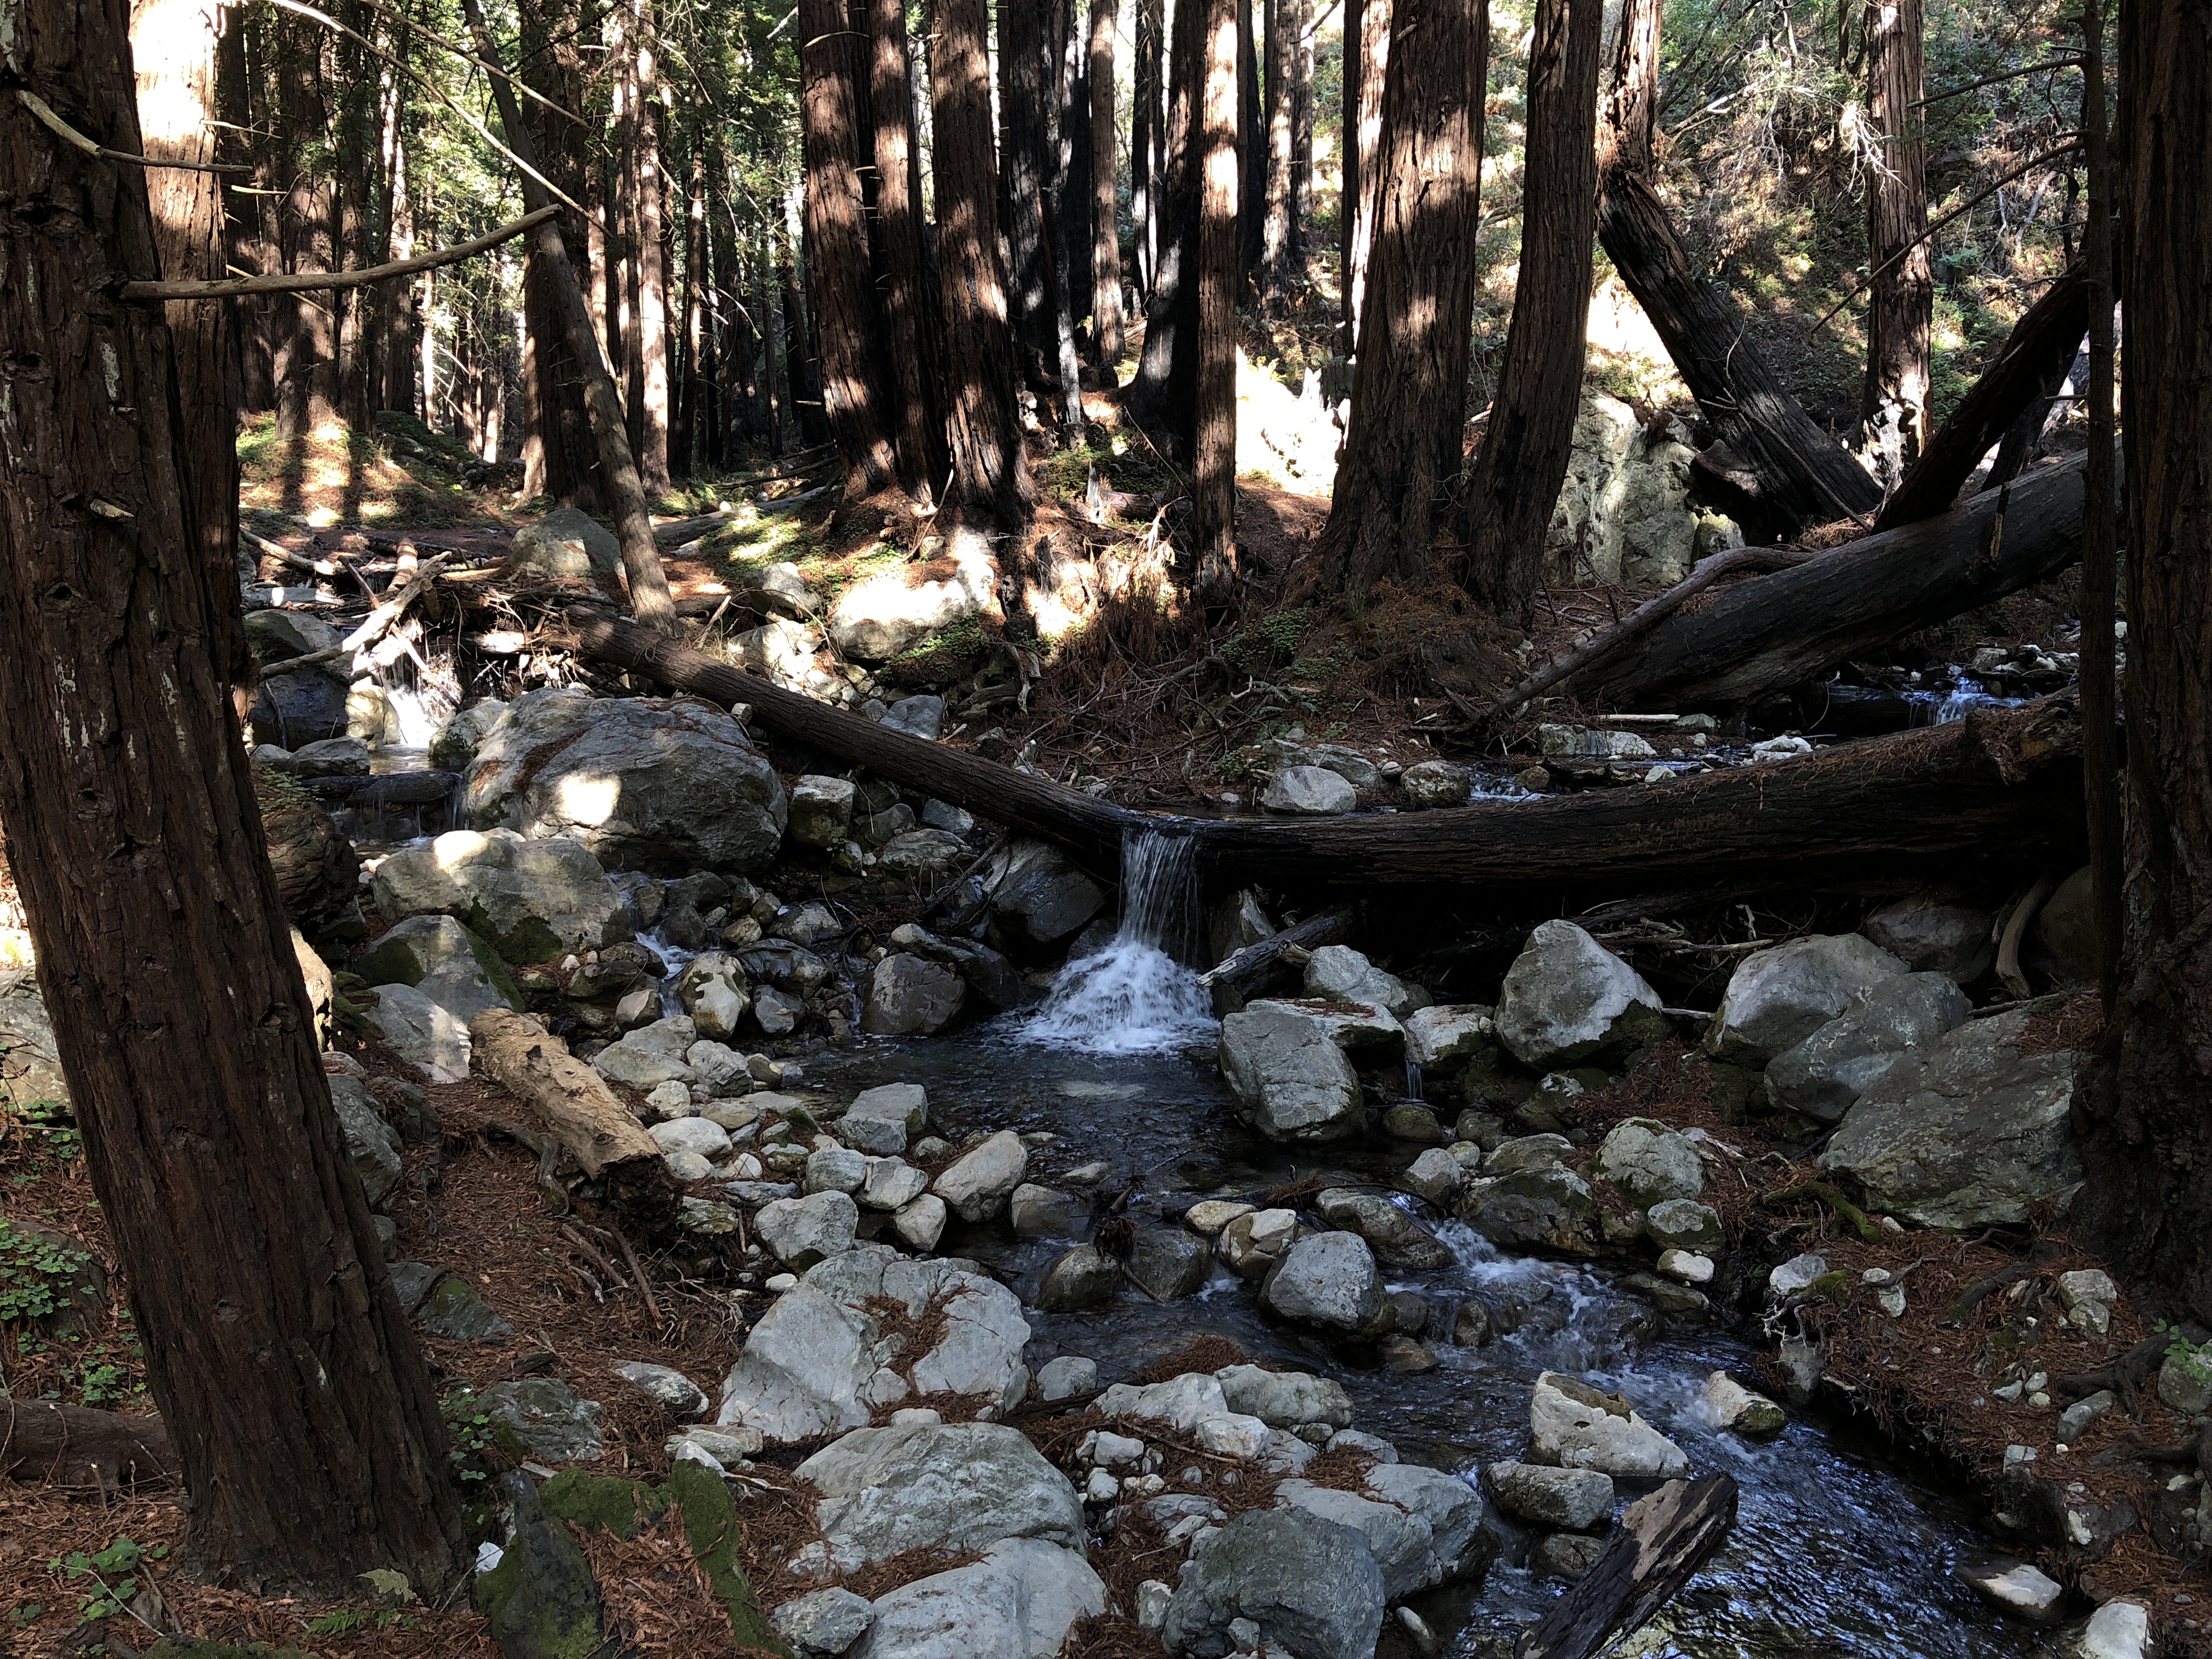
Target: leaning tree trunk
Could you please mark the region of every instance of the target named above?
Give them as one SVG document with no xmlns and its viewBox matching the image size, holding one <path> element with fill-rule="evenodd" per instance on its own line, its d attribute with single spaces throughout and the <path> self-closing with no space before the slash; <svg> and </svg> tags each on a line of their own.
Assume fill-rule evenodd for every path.
<svg viewBox="0 0 2212 1659">
<path fill-rule="evenodd" d="M 1218 605 L 1229 599 L 1235 581 L 1234 484 L 1237 419 L 1235 398 L 1235 293 L 1239 276 L 1238 217 L 1238 9 L 1249 15 L 1248 0 L 1184 0 L 1200 15 L 1203 26 L 1202 89 L 1194 112 L 1194 167 L 1199 176 L 1195 242 L 1197 288 L 1193 509 L 1188 523 L 1194 591 L 1206 603 Z"/>
<path fill-rule="evenodd" d="M 11 365 L 6 443 L 0 443 L 0 813 L 94 1186 L 126 1273 L 149 1378 L 192 1500 L 188 1547 L 204 1568 L 333 1600 L 359 1595 L 362 1572 L 397 1570 L 430 1601 L 456 1580 L 465 1533 L 436 1395 L 384 1267 L 371 1216 L 329 1097 L 308 1004 L 265 853 L 241 732 L 215 651 L 238 604 L 234 580 L 202 558 L 179 475 L 187 463 L 168 333 L 159 312 L 118 301 L 119 283 L 158 276 L 143 171 L 82 154 L 9 98 L 0 111 L 0 357 Z M 12 8 L 9 64 L 93 140 L 125 154 L 143 153 L 134 112 L 125 0 L 26 0 Z"/>
<path fill-rule="evenodd" d="M 899 471 L 886 428 L 886 404 L 879 372 L 886 356 L 872 283 L 858 148 L 861 122 L 842 0 L 804 0 L 799 20 L 804 78 L 805 204 L 813 319 L 820 353 L 824 412 L 846 467 L 848 498 L 867 496 L 896 482 Z"/>
<path fill-rule="evenodd" d="M 939 270 L 943 307 L 951 499 L 961 508 L 1014 532 L 1027 523 L 1032 496 L 1018 417 L 1012 337 L 998 244 L 990 81 L 983 0 L 942 0 L 932 63 Z"/>
<path fill-rule="evenodd" d="M 901 478 L 909 495 L 925 507 L 933 503 L 947 471 L 944 416 L 939 393 L 938 321 L 929 305 L 921 204 L 917 198 L 914 110 L 903 0 L 868 0 L 871 40 L 871 97 L 878 189 L 875 244 L 881 273 L 878 287 L 896 397 L 891 421 Z"/>
<path fill-rule="evenodd" d="M 1392 0 L 1346 0 L 1341 138 L 1342 183 L 1340 207 L 1340 286 L 1343 313 L 1339 351 L 1348 359 L 1357 353 L 1379 191 L 1379 157 L 1390 36 Z"/>
<path fill-rule="evenodd" d="M 1929 247 L 1921 111 L 1924 54 L 1923 0 L 1870 0 L 1866 15 L 1867 128 L 1870 154 L 1865 157 L 1870 286 L 1867 371 L 1862 402 L 1862 442 L 1882 485 L 1893 489 L 1912 466 L 1929 438 L 1930 347 L 1934 288 Z"/>
<path fill-rule="evenodd" d="M 1092 311 L 1102 386 L 1110 390 L 1118 383 L 1118 367 L 1123 350 L 1122 281 L 1120 252 L 1116 158 L 1117 137 L 1114 42 L 1118 22 L 1119 0 L 1091 0 L 1090 10 L 1089 71 L 1092 186 Z"/>
<path fill-rule="evenodd" d="M 1188 459 L 1195 447 L 1198 358 L 1198 211 L 1200 165 L 1196 154 L 1197 108 L 1203 89 L 1206 27 L 1199 0 L 1192 0 L 1175 12 L 1157 218 L 1158 262 L 1147 303 L 1146 337 L 1138 369 L 1124 394 L 1123 406 L 1162 450 L 1180 459 Z"/>
<path fill-rule="evenodd" d="M 1527 71 L 1527 131 L 1520 264 L 1505 356 L 1478 461 L 1460 509 L 1473 589 L 1500 619 L 1523 630 L 1531 625 L 1550 520 L 1566 471 L 1583 374 L 1591 266 L 1595 180 L 1594 130 L 1603 0 L 1538 0 Z"/>
<path fill-rule="evenodd" d="M 1397 0 L 1379 166 L 1379 210 L 1353 380 L 1351 419 L 1337 471 L 1329 517 L 1320 538 L 1318 580 L 1324 590 L 1365 590 L 1387 579 L 1419 584 L 1428 573 L 1431 538 L 1445 526 L 1461 467 L 1472 312 L 1480 266 L 1476 256 L 1488 24 L 1486 0 Z"/>
<path fill-rule="evenodd" d="M 1665 343 L 1678 372 L 1725 446 L 1746 470 L 1765 526 L 1786 538 L 1806 523 L 1869 514 L 1881 506 L 1881 489 L 1785 392 L 1746 337 L 1743 321 L 1724 290 L 1694 273 L 1653 180 L 1661 0 L 1626 0 L 1618 35 L 1613 82 L 1599 130 L 1599 235 L 1601 245 Z"/>
<path fill-rule="evenodd" d="M 2113 155 L 2120 191 L 2120 301 L 2128 327 L 2123 413 L 2128 610 L 2126 888 L 2118 998 L 2104 1052 L 2075 1111 L 2088 1182 L 2069 1218 L 2075 1231 L 2127 1274 L 2159 1285 L 2198 1320 L 2212 1318 L 2212 82 L 2200 70 L 2212 57 L 2212 8 L 2203 0 L 2120 6 L 2118 76 L 2128 103 Z"/>
</svg>

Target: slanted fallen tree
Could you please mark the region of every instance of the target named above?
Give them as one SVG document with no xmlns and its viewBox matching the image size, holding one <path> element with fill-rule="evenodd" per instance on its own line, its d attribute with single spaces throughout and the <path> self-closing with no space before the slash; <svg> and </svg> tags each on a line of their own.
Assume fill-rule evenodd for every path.
<svg viewBox="0 0 2212 1659">
<path fill-rule="evenodd" d="M 571 612 L 584 654 L 724 704 L 747 703 L 757 722 L 824 756 L 938 797 L 1021 832 L 1056 841 L 1101 868 L 1114 869 L 1123 834 L 1145 829 L 1196 837 L 1202 867 L 1231 878 L 1320 886 L 1477 885 L 1504 908 L 1546 906 L 1568 884 L 1586 897 L 1666 886 L 1734 891 L 1783 880 L 1835 882 L 1910 867 L 1917 877 L 1990 857 L 2077 859 L 2083 842 L 2078 706 L 2064 696 L 1786 762 L 1698 774 L 1670 783 L 1437 810 L 1317 818 L 1197 819 L 1130 811 L 959 750 L 905 735 L 743 672 L 604 612 Z"/>
<path fill-rule="evenodd" d="M 1729 588 L 1693 615 L 1677 611 L 1656 626 L 1589 657 L 1553 689 L 1615 709 L 1739 706 L 1822 677 L 1853 656 L 1882 647 L 1905 633 L 1948 620 L 2048 577 L 2081 557 L 2084 471 L 2078 459 L 2043 469 L 2002 489 L 1985 492 L 1950 513 L 1863 539 L 1794 568 Z"/>
</svg>

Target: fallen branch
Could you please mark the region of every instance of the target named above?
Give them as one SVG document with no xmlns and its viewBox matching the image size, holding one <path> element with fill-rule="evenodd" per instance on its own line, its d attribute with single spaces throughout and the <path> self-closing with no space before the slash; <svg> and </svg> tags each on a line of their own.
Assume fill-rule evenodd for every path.
<svg viewBox="0 0 2212 1659">
<path fill-rule="evenodd" d="M 341 290 L 371 286 L 462 261 L 524 233 L 560 212 L 558 208 L 549 205 L 476 238 L 432 252 L 372 268 L 346 271 L 269 275 L 216 280 L 133 282 L 121 284 L 118 295 L 128 301 L 202 301 L 248 295 Z"/>
<path fill-rule="evenodd" d="M 1355 908 L 1340 905 L 1241 949 L 1199 976 L 1199 984 L 1209 993 L 1217 1016 L 1236 1012 L 1265 988 L 1279 973 L 1293 966 L 1288 957 L 1297 953 L 1302 964 L 1305 955 L 1330 944 L 1342 943 L 1352 936 L 1357 920 Z"/>
<path fill-rule="evenodd" d="M 453 552 L 442 552 L 420 562 L 410 581 L 394 586 L 359 625 L 337 645 L 272 665 L 271 672 L 289 672 L 315 667 L 367 648 L 400 618 L 409 606 L 453 560 L 465 556 Z"/>
<path fill-rule="evenodd" d="M 1796 1202 L 1814 1201 L 1827 1208 L 1838 1221 L 1850 1227 L 1863 1243 L 1874 1245 L 1884 1242 L 1882 1231 L 1831 1184 L 1816 1182 L 1805 1182 L 1759 1196 L 1759 1202 L 1763 1208 L 1778 1209 Z"/>
<path fill-rule="evenodd" d="M 1644 1626 L 1723 1544 L 1735 1520 L 1738 1492 L 1735 1479 L 1724 1474 L 1696 1481 L 1672 1480 L 1625 1510 L 1604 1553 L 1585 1574 L 1514 1647 L 1516 1659 L 1594 1659 L 1621 1632 Z"/>
<path fill-rule="evenodd" d="M 137 1486 L 168 1485 L 181 1478 L 181 1466 L 165 1424 L 159 1415 L 131 1416 L 0 1394 L 0 1476 L 105 1493 Z"/>
<path fill-rule="evenodd" d="M 2021 945 L 2028 924 L 2042 908 L 2057 884 L 2047 872 L 2038 878 L 2007 920 L 1997 952 L 1996 969 L 2000 980 L 2018 1000 L 2027 1000 L 2033 993 L 2020 964 Z"/>
<path fill-rule="evenodd" d="M 240 174 L 252 172 L 251 165 L 231 163 L 199 163 L 161 159 L 109 149 L 74 129 L 28 88 L 16 88 L 18 99 L 40 123 L 74 148 L 97 158 L 143 167 L 201 172 L 222 174 Z"/>
</svg>

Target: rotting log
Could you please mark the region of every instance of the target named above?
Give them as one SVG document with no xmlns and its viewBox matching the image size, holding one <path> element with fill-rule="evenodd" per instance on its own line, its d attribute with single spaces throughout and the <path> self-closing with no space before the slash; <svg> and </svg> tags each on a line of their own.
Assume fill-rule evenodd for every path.
<svg viewBox="0 0 2212 1659">
<path fill-rule="evenodd" d="M 179 1477 L 180 1465 L 165 1424 L 158 1414 L 134 1416 L 0 1394 L 0 1477 L 108 1493 L 137 1486 L 170 1486 Z"/>
<path fill-rule="evenodd" d="M 1217 1017 L 1236 1012 L 1303 963 L 1310 952 L 1332 944 L 1346 943 L 1352 937 L 1358 921 L 1355 907 L 1337 906 L 1237 951 L 1198 977 L 1200 985 L 1208 992 Z"/>
<path fill-rule="evenodd" d="M 472 1063 L 486 1077 L 507 1088 L 529 1106 L 589 1179 L 600 1182 L 617 1212 L 653 1237 L 665 1232 L 672 1221 L 678 1193 L 659 1146 L 595 1070 L 570 1054 L 563 1040 L 548 1034 L 536 1020 L 503 1006 L 477 1014 L 470 1024 Z"/>
<path fill-rule="evenodd" d="M 1554 689 L 1603 707 L 1677 709 L 1741 705 L 1823 676 L 1853 656 L 1885 646 L 1903 634 L 1949 619 L 2048 577 L 2080 557 L 2081 544 L 2084 469 L 2078 459 L 2043 468 L 2003 489 L 1985 492 L 1951 513 L 1857 541 L 1832 556 L 1729 588 L 1693 614 L 1677 613 L 1602 659 L 1587 664 Z"/>
<path fill-rule="evenodd" d="M 1123 832 L 1146 829 L 1196 838 L 1201 866 L 1237 878 L 1325 885 L 1477 885 L 1504 905 L 1549 902 L 1566 884 L 1589 897 L 1677 886 L 1728 892 L 1759 885 L 1878 876 L 1990 856 L 2040 860 L 2077 855 L 2082 842 L 2079 708 L 2063 695 L 1785 762 L 1699 773 L 1668 783 L 1445 809 L 1319 818 L 1201 819 L 1130 811 L 948 746 L 897 732 L 736 670 L 624 621 L 572 611 L 582 653 L 724 704 L 747 703 L 759 723 L 804 744 L 1025 833 L 1056 841 L 1102 869 L 1115 869 Z"/>
<path fill-rule="evenodd" d="M 2041 399 L 2051 378 L 2072 362 L 2089 323 L 2090 299 L 2086 265 L 2078 264 L 2066 271 L 2017 322 L 1991 362 L 1905 475 L 1874 520 L 1875 532 L 1886 532 L 1946 513 L 1984 455 L 2000 441 L 2020 413 Z"/>
<path fill-rule="evenodd" d="M 1738 1488 L 1733 1477 L 1723 1474 L 1694 1481 L 1673 1480 L 1626 1509 L 1602 1554 L 1586 1573 L 1515 1646 L 1515 1659 L 1594 1659 L 1620 1633 L 1639 1628 L 1684 1587 L 1726 1540 L 1736 1518 Z"/>
</svg>

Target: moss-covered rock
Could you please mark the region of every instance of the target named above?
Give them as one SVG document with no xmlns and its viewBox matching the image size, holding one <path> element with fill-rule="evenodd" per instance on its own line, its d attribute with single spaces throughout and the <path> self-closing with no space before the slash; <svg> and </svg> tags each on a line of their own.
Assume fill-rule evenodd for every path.
<svg viewBox="0 0 2212 1659">
<path fill-rule="evenodd" d="M 501 1492 L 513 1505 L 509 1529 L 500 1565 L 475 1579 L 474 1601 L 504 1659 L 591 1659 L 599 1652 L 605 1637 L 603 1606 L 587 1559 L 567 1526 L 548 1516 L 528 1475 L 516 1471 L 501 1478 Z"/>
</svg>

